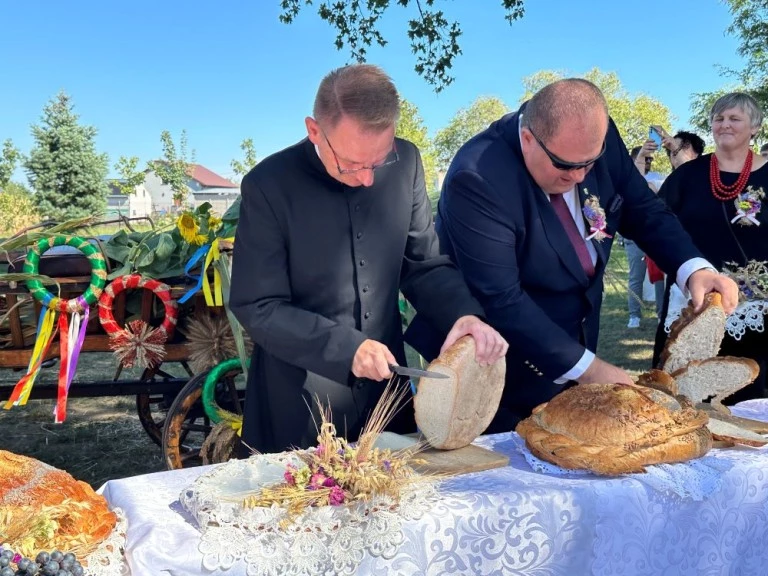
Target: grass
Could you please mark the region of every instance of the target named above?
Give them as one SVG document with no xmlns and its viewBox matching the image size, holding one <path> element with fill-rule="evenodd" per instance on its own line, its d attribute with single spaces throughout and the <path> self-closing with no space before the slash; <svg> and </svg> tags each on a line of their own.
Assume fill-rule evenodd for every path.
<svg viewBox="0 0 768 576">
<path fill-rule="evenodd" d="M 162 451 L 143 430 L 136 411 L 135 397 L 71 398 L 68 404 L 68 416 L 65 423 L 53 424 L 53 400 L 30 401 L 26 406 L 14 407 L 8 411 L 0 409 L 0 428 L 3 432 L 1 448 L 34 457 L 66 471 L 97 488 L 107 480 L 164 470 Z M 656 322 L 652 303 L 644 303 L 642 327 L 636 330 L 627 330 L 627 260 L 623 249 L 616 244 L 609 264 L 610 276 L 615 282 L 606 282 L 597 355 L 636 374 L 650 367 Z M 77 379 L 82 381 L 111 379 L 115 369 L 114 359 L 107 353 L 88 353 L 81 356 Z M 12 386 L 23 373 L 0 368 L 0 386 Z M 56 379 L 57 365 L 40 375 L 48 381 Z"/>
</svg>

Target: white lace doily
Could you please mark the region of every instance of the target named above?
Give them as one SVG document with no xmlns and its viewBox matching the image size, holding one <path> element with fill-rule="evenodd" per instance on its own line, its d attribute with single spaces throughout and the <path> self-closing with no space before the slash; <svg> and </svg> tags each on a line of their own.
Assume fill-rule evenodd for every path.
<svg viewBox="0 0 768 576">
<path fill-rule="evenodd" d="M 124 576 L 131 573 L 124 559 L 124 551 L 127 528 L 127 520 L 125 515 L 119 507 L 112 510 L 117 518 L 117 523 L 111 534 L 90 554 L 86 557 L 87 567 L 84 572 L 89 576 Z"/>
<path fill-rule="evenodd" d="M 673 493 L 680 497 L 700 501 L 720 489 L 722 475 L 731 468 L 731 463 L 723 461 L 713 456 L 705 456 L 682 463 L 649 465 L 645 467 L 646 472 L 621 475 L 639 481 L 661 493 Z M 573 476 L 588 475 L 593 474 L 586 470 L 574 470 L 566 469 L 538 458 L 529 451 L 523 439 L 515 433 L 513 436 L 520 452 L 534 471 L 557 476 Z"/>
<path fill-rule="evenodd" d="M 384 496 L 369 502 L 337 507 L 329 506 L 312 508 L 291 522 L 286 524 L 287 513 L 277 506 L 244 508 L 241 503 L 246 494 L 253 493 L 265 485 L 282 481 L 286 463 L 298 464 L 296 456 L 284 453 L 275 455 L 257 455 L 245 460 L 231 460 L 199 478 L 179 495 L 181 504 L 197 520 L 202 536 L 198 549 L 203 555 L 203 567 L 208 570 L 227 570 L 239 562 L 245 562 L 248 576 L 292 576 L 336 574 L 350 575 L 355 573 L 366 552 L 373 556 L 393 558 L 404 539 L 401 527 L 403 521 L 419 519 L 438 499 L 434 486 L 428 482 L 418 482 L 405 489 L 399 504 Z"/>
<path fill-rule="evenodd" d="M 740 303 L 732 314 L 727 317 L 726 326 L 727 333 L 736 340 L 740 340 L 748 329 L 762 333 L 764 329 L 764 315 L 768 313 L 768 301 L 762 300 L 753 300 Z M 688 300 L 676 284 L 671 289 L 667 315 L 665 319 L 664 327 L 666 332 L 670 332 L 672 323 L 679 318 L 683 308 L 687 306 Z"/>
</svg>

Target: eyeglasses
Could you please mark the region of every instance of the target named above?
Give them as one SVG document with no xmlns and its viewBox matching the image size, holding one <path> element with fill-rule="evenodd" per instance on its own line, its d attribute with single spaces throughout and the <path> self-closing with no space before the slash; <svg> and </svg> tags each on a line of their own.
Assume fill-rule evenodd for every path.
<svg viewBox="0 0 768 576">
<path fill-rule="evenodd" d="M 681 152 L 685 147 L 685 143 L 682 143 L 680 146 L 673 150 L 668 149 L 666 150 L 668 157 L 676 157 L 680 151 Z"/>
<path fill-rule="evenodd" d="M 375 171 L 381 168 L 395 163 L 399 161 L 399 156 L 396 149 L 396 143 L 393 141 L 392 149 L 387 156 L 384 161 L 378 164 L 370 166 L 364 166 L 357 168 L 342 168 L 340 165 L 339 159 L 325 132 L 321 130 L 326 141 L 334 157 L 337 167 L 338 172 L 342 175 L 359 173 L 359 172 L 367 170 Z"/>
<path fill-rule="evenodd" d="M 570 171 L 588 168 L 592 166 L 596 161 L 600 159 L 605 152 L 606 148 L 606 140 L 603 141 L 602 148 L 599 154 L 594 158 L 585 162 L 571 162 L 563 160 L 551 152 L 529 127 L 527 127 L 528 130 L 549 158 L 554 168 L 563 171 Z"/>
</svg>

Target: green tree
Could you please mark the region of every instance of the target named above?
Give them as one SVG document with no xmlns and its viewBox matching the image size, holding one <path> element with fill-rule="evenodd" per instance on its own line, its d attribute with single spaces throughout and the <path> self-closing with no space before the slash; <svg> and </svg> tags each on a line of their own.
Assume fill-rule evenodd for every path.
<svg viewBox="0 0 768 576">
<path fill-rule="evenodd" d="M 344 2 L 328 0 L 317 3 L 317 14 L 337 31 L 335 43 L 338 50 L 348 47 L 351 58 L 358 62 L 366 61 L 368 48 L 375 43 L 383 47 L 388 43 L 378 29 L 381 17 L 394 4 L 414 11 L 414 17 L 409 20 L 407 33 L 413 53 L 416 57 L 415 71 L 438 93 L 453 82 L 454 77 L 449 74 L 456 57 L 462 53 L 458 40 L 463 32 L 458 21 L 449 21 L 442 10 L 435 10 L 433 5 L 441 3 L 434 0 L 351 0 Z M 278 19 L 285 24 L 290 24 L 295 20 L 304 5 L 313 5 L 312 0 L 280 0 L 282 11 Z M 511 24 L 524 15 L 524 0 L 499 0 L 505 14 L 505 19 Z"/>
<path fill-rule="evenodd" d="M 486 128 L 493 122 L 509 112 L 509 108 L 503 101 L 496 97 L 479 97 L 467 108 L 460 109 L 454 116 L 446 127 L 438 131 L 434 139 L 434 146 L 436 150 L 438 164 L 441 169 L 446 169 L 459 148 L 468 140 Z"/>
<path fill-rule="evenodd" d="M 3 143 L 2 156 L 0 156 L 0 190 L 3 190 L 9 183 L 15 170 L 17 163 L 21 157 L 19 150 L 14 146 L 12 140 L 8 139 Z"/>
<path fill-rule="evenodd" d="M 691 97 L 691 122 L 705 134 L 709 135 L 710 131 L 709 113 L 714 102 L 721 96 L 729 92 L 739 91 L 748 93 L 753 96 L 764 111 L 768 111 L 768 0 L 725 0 L 733 17 L 733 21 L 727 29 L 728 33 L 739 38 L 740 42 L 738 52 L 746 61 L 745 69 L 738 71 L 721 67 L 721 75 L 732 78 L 729 85 L 711 92 L 694 93 Z M 765 122 L 756 137 L 756 142 L 768 142 L 768 126 Z"/>
<path fill-rule="evenodd" d="M 11 182 L 0 192 L 0 214 L 2 214 L 2 218 L 0 218 L 0 239 L 11 236 L 23 229 L 38 223 L 40 219 L 32 196 L 29 192 L 23 185 Z"/>
<path fill-rule="evenodd" d="M 606 99 L 609 112 L 628 148 L 643 144 L 648 138 L 650 124 L 660 125 L 673 134 L 673 118 L 667 106 L 649 95 L 643 94 L 632 95 L 624 88 L 618 75 L 613 72 L 604 72 L 597 68 L 593 68 L 581 77 L 590 81 L 600 88 Z M 523 80 L 524 92 L 520 100 L 521 103 L 531 98 L 533 94 L 545 86 L 559 79 L 577 76 L 562 71 L 544 70 L 527 77 Z M 658 153 L 654 157 L 653 170 L 666 175 L 672 169 L 666 154 Z"/>
<path fill-rule="evenodd" d="M 258 162 L 256 152 L 253 141 L 250 137 L 241 141 L 240 148 L 243 153 L 243 160 L 233 159 L 230 165 L 236 177 L 240 179 L 252 169 Z"/>
<path fill-rule="evenodd" d="M 405 99 L 401 99 L 400 108 L 400 117 L 397 125 L 396 136 L 409 141 L 416 145 L 420 152 L 424 168 L 427 191 L 434 208 L 436 204 L 438 188 L 437 183 L 438 176 L 436 155 L 426 127 L 416 105 Z"/>
<path fill-rule="evenodd" d="M 40 124 L 31 127 L 35 144 L 24 164 L 31 185 L 35 192 L 33 196 L 39 213 L 44 217 L 59 220 L 82 217 L 102 213 L 106 207 L 108 162 L 107 154 L 97 154 L 94 141 L 97 131 L 94 127 L 80 125 L 70 98 L 63 90 L 45 106 Z"/>
<path fill-rule="evenodd" d="M 120 178 L 115 183 L 122 194 L 129 195 L 133 193 L 138 185 L 144 184 L 145 176 L 145 171 L 138 168 L 139 161 L 138 157 L 129 157 L 121 156 L 118 160 L 114 167 Z"/>
<path fill-rule="evenodd" d="M 174 202 L 177 206 L 181 206 L 186 199 L 190 189 L 187 184 L 192 168 L 192 163 L 187 160 L 187 137 L 186 130 L 182 130 L 179 141 L 179 148 L 178 152 L 170 132 L 166 130 L 162 132 L 160 137 L 163 149 L 163 159 L 158 161 L 151 161 L 148 165 L 161 180 L 165 184 L 171 186 Z"/>
</svg>

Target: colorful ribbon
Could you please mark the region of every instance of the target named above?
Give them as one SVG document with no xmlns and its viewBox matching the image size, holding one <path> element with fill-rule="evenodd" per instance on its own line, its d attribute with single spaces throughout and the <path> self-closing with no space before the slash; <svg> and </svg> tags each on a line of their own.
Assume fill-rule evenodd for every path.
<svg viewBox="0 0 768 576">
<path fill-rule="evenodd" d="M 90 307 L 83 301 L 83 314 L 73 312 L 71 322 L 64 313 L 59 319 L 60 351 L 60 365 L 57 390 L 57 401 L 53 413 L 56 423 L 61 423 L 65 421 L 68 396 L 69 389 L 76 373 L 78 360 L 84 341 L 90 314 Z"/>
<path fill-rule="evenodd" d="M 200 247 L 192 256 L 185 267 L 185 275 L 197 281 L 196 285 L 183 296 L 179 299 L 179 303 L 184 303 L 202 289 L 205 299 L 206 304 L 210 307 L 223 305 L 222 282 L 222 278 L 217 266 L 213 267 L 214 282 L 213 289 L 211 289 L 207 273 L 208 267 L 213 263 L 218 262 L 221 256 L 218 243 L 222 240 L 230 242 L 234 241 L 233 237 L 228 238 L 216 238 L 209 244 Z M 192 275 L 191 270 L 204 258 L 200 275 Z"/>
</svg>

